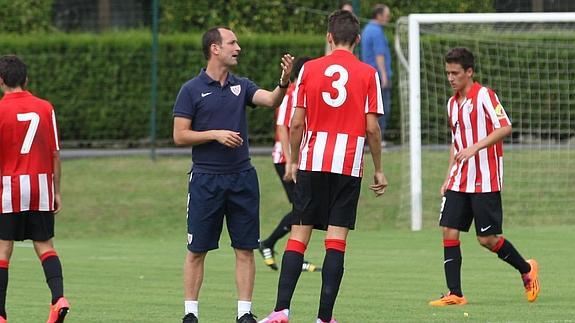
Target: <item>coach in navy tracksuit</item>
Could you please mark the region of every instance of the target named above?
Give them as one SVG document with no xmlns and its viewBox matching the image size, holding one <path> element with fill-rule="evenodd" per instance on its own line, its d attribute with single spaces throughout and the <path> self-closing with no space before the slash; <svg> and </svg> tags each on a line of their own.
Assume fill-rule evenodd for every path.
<svg viewBox="0 0 575 323">
<path fill-rule="evenodd" d="M 247 126 L 245 110 L 247 105 L 275 107 L 280 104 L 288 85 L 293 59 L 289 54 L 282 57 L 282 74 L 279 85 L 271 92 L 261 89 L 249 79 L 235 76 L 229 72 L 232 67 L 236 66 L 241 49 L 235 35 L 229 28 L 211 28 L 203 35 L 202 44 L 207 66 L 198 76 L 185 83 L 180 90 L 174 106 L 174 120 L 173 137 L 176 145 L 193 145 L 192 155 L 193 165 L 189 181 L 188 206 L 188 251 L 184 266 L 185 316 L 182 322 L 197 322 L 198 312 L 198 296 L 203 278 L 205 256 L 209 250 L 217 249 L 225 214 L 227 226 L 236 257 L 236 281 L 238 293 L 238 309 L 237 322 L 249 323 L 256 322 L 251 310 L 251 302 L 255 273 L 254 249 L 258 248 L 259 230 L 259 190 L 256 172 L 250 162 L 248 145 Z"/>
</svg>

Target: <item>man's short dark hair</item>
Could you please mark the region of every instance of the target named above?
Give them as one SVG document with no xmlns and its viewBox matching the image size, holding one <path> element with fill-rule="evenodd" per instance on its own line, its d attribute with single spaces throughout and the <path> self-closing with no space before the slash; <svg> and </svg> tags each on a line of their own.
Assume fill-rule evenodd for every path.
<svg viewBox="0 0 575 323">
<path fill-rule="evenodd" d="M 211 53 L 210 48 L 212 44 L 222 45 L 222 38 L 219 29 L 222 29 L 231 30 L 231 29 L 227 27 L 220 26 L 218 27 L 214 27 L 205 32 L 202 37 L 202 48 L 204 56 L 206 60 L 209 60 Z"/>
<path fill-rule="evenodd" d="M 303 56 L 303 57 L 298 58 L 295 62 L 293 66 L 291 77 L 292 81 L 293 80 L 297 79 L 298 76 L 302 67 L 303 67 L 304 63 L 310 60 L 311 60 L 311 58 L 307 56 Z"/>
<path fill-rule="evenodd" d="M 351 45 L 354 43 L 360 32 L 360 26 L 358 18 L 351 12 L 344 10 L 339 9 L 333 12 L 329 15 L 328 20 L 328 32 L 332 34 L 333 40 L 336 45 Z"/>
<path fill-rule="evenodd" d="M 6 86 L 10 88 L 22 87 L 22 88 L 26 85 L 27 77 L 27 67 L 21 59 L 15 55 L 6 55 L 1 57 L 0 58 L 0 77 L 3 81 Z"/>
<path fill-rule="evenodd" d="M 474 56 L 471 51 L 470 52 L 467 48 L 460 47 L 454 48 L 449 51 L 445 56 L 445 63 L 456 63 L 461 65 L 464 70 L 471 68 L 475 71 L 475 67 Z"/>
<path fill-rule="evenodd" d="M 372 19 L 376 19 L 378 15 L 379 15 L 384 13 L 387 6 L 383 4 L 378 4 L 374 6 L 372 10 Z"/>
</svg>

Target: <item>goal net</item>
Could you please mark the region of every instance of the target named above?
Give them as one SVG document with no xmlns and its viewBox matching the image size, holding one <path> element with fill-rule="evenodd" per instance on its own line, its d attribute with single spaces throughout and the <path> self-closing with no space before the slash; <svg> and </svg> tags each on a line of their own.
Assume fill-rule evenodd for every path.
<svg viewBox="0 0 575 323">
<path fill-rule="evenodd" d="M 467 47 L 474 53 L 476 63 L 475 80 L 496 92 L 513 124 L 513 135 L 504 141 L 504 188 L 502 192 L 505 223 L 528 225 L 541 224 L 574 224 L 575 194 L 575 13 L 513 13 L 509 14 L 446 14 L 411 15 L 398 20 L 395 43 L 399 66 L 402 137 L 402 212 L 411 222 L 412 230 L 419 230 L 424 226 L 436 226 L 441 201 L 439 190 L 447 171 L 451 133 L 447 123 L 446 102 L 453 93 L 446 79 L 444 56 L 452 47 Z"/>
</svg>

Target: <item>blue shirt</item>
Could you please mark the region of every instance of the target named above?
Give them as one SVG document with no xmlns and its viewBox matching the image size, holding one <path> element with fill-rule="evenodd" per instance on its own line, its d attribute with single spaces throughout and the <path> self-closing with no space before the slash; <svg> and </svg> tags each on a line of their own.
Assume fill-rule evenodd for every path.
<svg viewBox="0 0 575 323">
<path fill-rule="evenodd" d="M 228 130 L 239 132 L 243 140 L 243 144 L 236 148 L 230 148 L 216 141 L 211 141 L 192 147 L 192 158 L 193 164 L 192 171 L 199 173 L 224 174 L 244 171 L 252 168 L 250 161 L 249 154 L 246 113 L 246 105 L 253 106 L 252 99 L 259 87 L 247 78 L 237 77 L 229 73 L 224 87 L 217 81 L 212 79 L 206 74 L 205 69 L 201 69 L 199 75 L 183 84 L 177 97 L 173 110 L 174 117 L 184 117 L 192 120 L 192 130 L 196 131 L 219 130 Z"/>
<path fill-rule="evenodd" d="M 384 30 L 382 26 L 371 20 L 364 28 L 361 35 L 361 58 L 363 62 L 368 64 L 375 68 L 379 72 L 376 62 L 376 56 L 383 55 L 385 59 L 385 67 L 388 79 L 390 80 L 392 75 L 391 60 L 391 54 L 387 39 L 384 33 Z"/>
</svg>

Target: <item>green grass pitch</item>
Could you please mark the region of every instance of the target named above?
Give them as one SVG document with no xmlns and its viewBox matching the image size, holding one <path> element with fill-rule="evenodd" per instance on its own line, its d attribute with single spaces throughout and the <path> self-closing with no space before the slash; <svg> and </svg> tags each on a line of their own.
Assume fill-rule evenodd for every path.
<svg viewBox="0 0 575 323">
<path fill-rule="evenodd" d="M 400 164 L 393 154 L 384 154 L 385 170 L 391 184 L 388 196 L 376 200 L 367 189 L 363 189 L 357 228 L 349 237 L 344 278 L 334 313 L 340 322 L 566 322 L 574 319 L 575 284 L 572 267 L 575 262 L 573 225 L 561 220 L 555 223 L 546 220 L 544 225 L 522 225 L 533 221 L 513 221 L 505 227 L 505 235 L 527 257 L 539 260 L 542 291 L 537 303 L 529 304 L 525 299 L 519 275 L 509 266 L 478 245 L 472 233 L 462 235 L 463 261 L 463 288 L 470 303 L 464 307 L 430 308 L 427 302 L 445 292 L 442 259 L 441 236 L 433 221 L 427 221 L 422 232 L 408 232 L 404 219 L 397 219 L 399 193 L 393 190 L 398 187 Z M 178 322 L 183 315 L 182 284 L 182 266 L 185 253 L 185 211 L 187 170 L 191 158 L 160 158 L 155 164 L 143 157 L 66 160 L 63 165 L 63 187 L 64 209 L 57 219 L 56 246 L 63 262 L 66 294 L 73 306 L 66 322 Z M 11 263 L 7 306 L 10 322 L 38 322 L 46 319 L 49 297 L 39 262 L 28 242 L 17 244 Z M 200 298 L 200 319 L 204 322 L 233 322 L 236 306 L 232 251 L 224 231 L 219 250 L 208 254 L 205 279 Z M 258 170 L 262 194 L 261 217 L 262 236 L 267 235 L 288 207 L 269 157 L 257 157 L 252 159 Z M 303 273 L 292 303 L 292 322 L 313 322 L 316 316 L 321 274 Z M 257 253 L 257 271 L 253 311 L 262 319 L 274 306 L 278 273 L 267 270 Z M 305 257 L 320 264 L 323 257 L 323 234 L 317 231 Z M 370 173 L 368 169 L 363 185 L 368 185 Z M 284 248 L 281 240 L 277 249 Z"/>
</svg>

